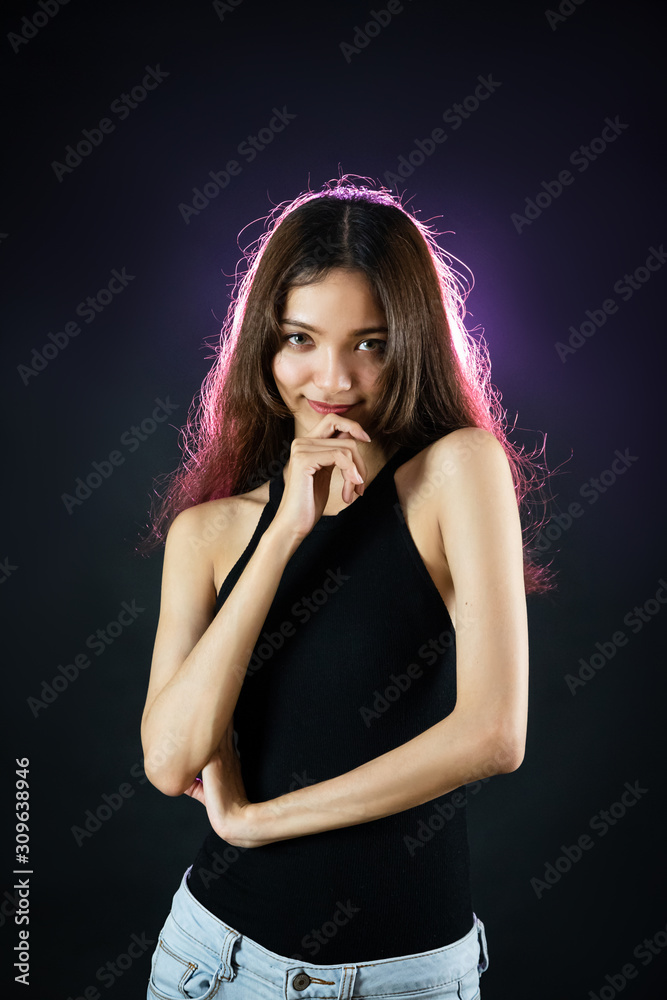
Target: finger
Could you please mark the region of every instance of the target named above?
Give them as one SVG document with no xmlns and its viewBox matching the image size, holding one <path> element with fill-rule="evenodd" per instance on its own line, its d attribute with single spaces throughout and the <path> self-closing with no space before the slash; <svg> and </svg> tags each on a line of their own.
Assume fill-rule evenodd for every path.
<svg viewBox="0 0 667 1000">
<path fill-rule="evenodd" d="M 345 485 L 349 484 L 350 488 L 350 492 L 354 492 L 354 484 L 364 484 L 364 476 L 360 470 L 360 466 L 365 471 L 365 464 L 360 456 L 350 452 L 346 449 L 336 449 L 334 453 L 337 458 L 336 463 L 343 474 L 345 481 Z"/>
<path fill-rule="evenodd" d="M 326 450 L 323 455 L 322 448 L 314 444 L 301 446 L 300 453 L 308 457 L 312 454 L 313 461 L 312 470 L 313 475 L 320 468 L 333 472 L 333 466 L 337 466 L 342 472 L 344 480 L 350 483 L 350 493 L 354 492 L 355 485 L 363 485 L 367 471 L 364 460 L 358 452 L 356 445 L 342 448 L 336 444 L 341 438 L 323 439 L 331 442 L 330 450 L 327 444 Z M 331 455 L 331 462 L 323 461 L 323 457 L 330 451 Z"/>
<path fill-rule="evenodd" d="M 334 453 L 334 464 L 340 468 L 343 478 L 343 484 L 341 492 L 343 502 L 349 505 L 357 495 L 357 488 L 363 489 L 364 477 L 361 470 L 365 473 L 365 464 L 360 457 L 352 456 L 345 450 L 341 451 L 337 449 Z"/>
<path fill-rule="evenodd" d="M 366 485 L 363 483 L 350 482 L 346 479 L 343 489 L 343 498 L 348 505 L 353 502 L 358 496 L 362 496 Z"/>
<path fill-rule="evenodd" d="M 196 778 L 194 782 L 183 793 L 201 802 L 205 805 L 205 798 L 202 779 Z"/>
<path fill-rule="evenodd" d="M 336 432 L 349 434 L 351 437 L 368 442 L 370 442 L 371 438 L 358 422 L 338 414 L 332 412 L 324 415 L 322 419 L 309 434 L 310 437 L 319 438 L 329 438 Z"/>
</svg>

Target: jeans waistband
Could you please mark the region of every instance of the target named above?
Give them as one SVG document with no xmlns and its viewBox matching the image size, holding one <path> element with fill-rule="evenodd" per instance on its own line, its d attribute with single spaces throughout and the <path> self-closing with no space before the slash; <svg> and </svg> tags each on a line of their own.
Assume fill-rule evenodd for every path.
<svg viewBox="0 0 667 1000">
<path fill-rule="evenodd" d="M 192 894 L 187 884 L 191 866 L 185 872 L 172 901 L 172 915 L 178 923 L 180 918 L 191 927 L 193 921 L 207 941 L 220 954 L 221 980 L 232 980 L 238 968 L 245 968 L 276 986 L 284 1000 L 344 1000 L 369 994 L 387 994 L 404 992 L 408 983 L 413 991 L 425 990 L 461 979 L 476 967 L 480 975 L 488 966 L 488 953 L 484 924 L 474 913 L 474 924 L 465 936 L 448 945 L 421 953 L 379 960 L 330 965 L 302 962 L 273 952 L 223 922 L 202 905 Z"/>
</svg>

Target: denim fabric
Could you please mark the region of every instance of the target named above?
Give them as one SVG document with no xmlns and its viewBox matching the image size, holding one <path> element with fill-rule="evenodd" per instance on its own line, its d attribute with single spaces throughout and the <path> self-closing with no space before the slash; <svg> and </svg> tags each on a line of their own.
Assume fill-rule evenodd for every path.
<svg viewBox="0 0 667 1000">
<path fill-rule="evenodd" d="M 479 976 L 488 968 L 488 953 L 483 922 L 474 915 L 473 927 L 464 937 L 442 948 L 375 961 L 330 965 L 304 963 L 272 952 L 218 919 L 194 898 L 186 884 L 192 865 L 186 871 L 173 898 L 170 912 L 161 930 L 152 960 L 147 1000 L 209 1000 L 214 997 L 218 1000 L 350 1000 L 358 998 L 423 998 L 427 1000 L 480 1000 Z"/>
</svg>

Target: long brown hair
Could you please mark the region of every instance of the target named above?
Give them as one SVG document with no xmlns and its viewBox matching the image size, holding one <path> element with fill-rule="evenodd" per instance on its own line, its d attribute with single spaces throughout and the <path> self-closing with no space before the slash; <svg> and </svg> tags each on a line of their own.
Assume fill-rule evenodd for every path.
<svg viewBox="0 0 667 1000">
<path fill-rule="evenodd" d="M 550 567 L 538 565 L 530 543 L 542 525 L 528 524 L 528 507 L 542 491 L 549 470 L 534 461 L 542 451 L 526 454 L 508 439 L 499 394 L 490 381 L 488 349 L 467 331 L 464 323 L 467 288 L 452 265 L 454 258 L 439 247 L 433 231 L 415 218 L 387 188 L 354 183 L 348 174 L 325 184 L 321 192 L 308 192 L 275 208 L 253 251 L 246 251 L 247 269 L 236 285 L 212 365 L 181 429 L 183 459 L 151 507 L 150 529 L 136 549 L 143 554 L 161 545 L 176 514 L 193 505 L 249 491 L 276 474 L 288 457 L 294 430 L 293 416 L 280 397 L 271 370 L 272 359 L 280 348 L 280 315 L 289 288 L 317 281 L 333 268 L 353 269 L 364 273 L 387 317 L 388 341 L 377 383 L 378 401 L 364 428 L 384 450 L 403 444 L 420 450 L 454 429 L 477 426 L 492 432 L 504 447 L 511 469 L 524 532 L 524 574 L 527 593 L 548 591 L 554 584 Z"/>
</svg>

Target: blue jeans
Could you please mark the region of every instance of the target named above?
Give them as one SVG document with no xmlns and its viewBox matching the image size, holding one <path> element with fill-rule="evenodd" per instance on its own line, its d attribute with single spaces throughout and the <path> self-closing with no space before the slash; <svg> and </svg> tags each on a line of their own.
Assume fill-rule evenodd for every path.
<svg viewBox="0 0 667 1000">
<path fill-rule="evenodd" d="M 272 952 L 218 919 L 194 898 L 186 883 L 192 865 L 184 874 L 153 954 L 146 1000 L 212 1000 L 349 1000 L 353 998 L 419 998 L 423 1000 L 479 1000 L 479 977 L 488 966 L 488 953 L 483 922 L 474 915 L 473 927 L 463 938 L 441 948 L 372 962 L 360 962 L 341 965 L 319 965 L 301 962 Z"/>
</svg>

